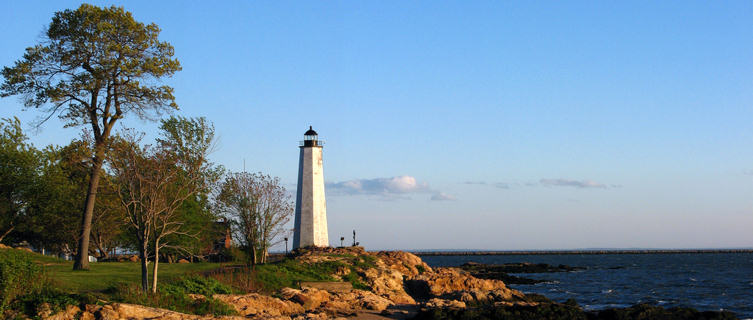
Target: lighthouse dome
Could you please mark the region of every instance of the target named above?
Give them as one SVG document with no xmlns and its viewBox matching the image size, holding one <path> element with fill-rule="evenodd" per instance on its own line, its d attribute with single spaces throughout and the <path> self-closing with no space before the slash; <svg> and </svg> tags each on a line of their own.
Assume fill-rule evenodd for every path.
<svg viewBox="0 0 753 320">
<path fill-rule="evenodd" d="M 303 134 L 306 136 L 314 136 L 318 135 L 317 132 L 312 129 L 312 126 L 310 126 L 308 131 L 307 131 Z"/>
</svg>

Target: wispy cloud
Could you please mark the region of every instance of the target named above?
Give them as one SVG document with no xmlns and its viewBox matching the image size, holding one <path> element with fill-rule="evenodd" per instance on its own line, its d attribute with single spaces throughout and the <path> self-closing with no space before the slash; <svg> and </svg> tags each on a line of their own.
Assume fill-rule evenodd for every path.
<svg viewBox="0 0 753 320">
<path fill-rule="evenodd" d="M 484 181 L 467 181 L 462 184 L 469 185 L 492 186 L 498 188 L 504 189 L 508 189 L 510 188 L 510 184 L 502 182 L 494 183 L 492 183 Z"/>
<path fill-rule="evenodd" d="M 607 185 L 590 180 L 582 180 L 560 179 L 542 179 L 538 182 L 544 186 L 566 187 L 585 188 L 608 188 Z"/>
<path fill-rule="evenodd" d="M 456 197 L 442 192 L 438 192 L 433 195 L 432 194 L 431 200 L 438 201 L 452 201 L 456 200 Z"/>
<path fill-rule="evenodd" d="M 334 195 L 376 195 L 388 200 L 407 198 L 411 194 L 429 193 L 432 194 L 431 200 L 455 200 L 454 196 L 449 195 L 433 189 L 425 182 L 419 182 L 415 177 L 409 176 L 395 176 L 397 177 L 366 179 L 360 179 L 329 183 L 325 184 L 328 192 Z"/>
<path fill-rule="evenodd" d="M 538 187 L 542 186 L 551 187 L 562 187 L 587 188 L 618 188 L 622 186 L 618 185 L 611 185 L 600 183 L 590 180 L 558 179 L 551 179 L 545 178 L 538 181 L 516 182 L 509 183 L 507 182 L 497 182 L 475 181 L 467 181 L 462 184 L 473 185 L 488 186 L 503 189 L 508 189 L 522 187 Z"/>
</svg>

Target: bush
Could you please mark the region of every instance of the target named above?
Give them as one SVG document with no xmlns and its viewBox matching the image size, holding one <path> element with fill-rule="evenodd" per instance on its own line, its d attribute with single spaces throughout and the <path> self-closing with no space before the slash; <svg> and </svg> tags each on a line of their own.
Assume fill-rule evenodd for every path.
<svg viewBox="0 0 753 320">
<path fill-rule="evenodd" d="M 31 260 L 30 254 L 19 250 L 8 249 L 6 250 L 0 250 L 0 314 L 10 305 L 13 300 L 22 295 L 27 294 L 32 294 L 40 291 L 44 287 L 46 282 L 42 268 Z"/>
<path fill-rule="evenodd" d="M 415 266 L 420 276 L 421 273 L 422 274 L 426 271 L 425 267 L 422 265 L 419 264 Z"/>
<path fill-rule="evenodd" d="M 174 282 L 170 282 L 164 285 L 160 290 L 162 292 L 177 292 L 199 294 L 206 296 L 210 296 L 216 294 L 229 294 L 233 293 L 230 287 L 212 278 L 196 276 L 190 276 Z"/>
<path fill-rule="evenodd" d="M 96 298 L 89 296 L 64 293 L 58 289 L 49 287 L 36 292 L 18 297 L 12 304 L 12 309 L 20 311 L 29 316 L 34 316 L 44 304 L 48 305 L 52 314 L 65 310 L 66 306 L 71 305 L 88 304 L 92 304 L 96 302 Z"/>
<path fill-rule="evenodd" d="M 123 283 L 111 288 L 107 292 L 114 301 L 141 305 L 162 308 L 184 313 L 188 313 L 201 315 L 212 314 L 216 316 L 228 315 L 232 315 L 236 313 L 232 307 L 218 300 L 212 298 L 211 295 L 232 293 L 232 290 L 227 286 L 213 279 L 193 276 L 172 282 L 168 282 L 160 286 L 157 294 L 146 293 L 141 290 L 139 284 L 125 284 Z M 193 299 L 187 294 L 200 294 L 205 296 L 205 299 Z"/>
</svg>

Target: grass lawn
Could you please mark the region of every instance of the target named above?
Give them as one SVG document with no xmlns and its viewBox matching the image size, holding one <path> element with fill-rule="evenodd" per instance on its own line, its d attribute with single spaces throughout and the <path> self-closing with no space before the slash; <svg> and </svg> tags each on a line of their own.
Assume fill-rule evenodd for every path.
<svg viewBox="0 0 753 320">
<path fill-rule="evenodd" d="M 231 264 L 209 263 L 159 263 L 159 284 L 165 284 L 195 273 L 205 273 L 241 292 L 260 291 L 271 293 L 283 287 L 298 287 L 301 281 L 338 281 L 331 276 L 338 267 L 346 267 L 353 271 L 339 281 L 351 282 L 358 289 L 369 289 L 355 272 L 357 267 L 364 268 L 374 267 L 373 257 L 337 256 L 346 261 L 325 261 L 314 264 L 307 264 L 291 259 L 287 259 L 263 265 L 257 265 L 254 270 L 244 267 L 226 269 L 220 268 Z M 141 275 L 139 262 L 98 262 L 90 263 L 90 271 L 72 271 L 73 262 L 30 252 L 31 259 L 43 266 L 47 276 L 53 281 L 53 285 L 64 291 L 74 293 L 101 292 L 120 283 L 139 284 Z M 149 263 L 149 272 L 153 263 Z M 0 249 L 1 250 L 17 250 L 15 249 Z M 230 263 L 237 266 L 239 263 Z"/>
<path fill-rule="evenodd" d="M 72 271 L 73 262 L 35 255 L 35 259 L 43 263 L 48 275 L 60 289 L 71 292 L 80 293 L 104 290 L 111 286 L 122 282 L 139 283 L 141 278 L 140 262 L 100 262 L 90 263 L 90 271 Z M 178 278 L 186 274 L 220 268 L 220 263 L 191 263 L 177 264 L 159 263 L 159 282 L 163 284 L 166 280 Z M 151 283 L 151 274 L 152 262 L 149 266 Z"/>
</svg>

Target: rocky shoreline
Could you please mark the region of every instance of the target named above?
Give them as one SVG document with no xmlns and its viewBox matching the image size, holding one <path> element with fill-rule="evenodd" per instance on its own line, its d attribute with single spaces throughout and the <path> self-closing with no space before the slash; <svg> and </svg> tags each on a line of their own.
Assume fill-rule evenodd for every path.
<svg viewBox="0 0 753 320">
<path fill-rule="evenodd" d="M 365 252 L 361 247 L 344 248 L 320 248 L 295 251 L 292 258 L 304 264 L 335 263 L 352 263 L 346 268 L 338 268 L 331 276 L 337 280 L 355 276 L 366 286 L 366 290 L 354 289 L 349 286 L 333 286 L 328 290 L 302 285 L 301 288 L 283 288 L 270 295 L 255 293 L 241 295 L 215 294 L 211 298 L 224 302 L 237 312 L 237 316 L 216 317 L 184 314 L 167 310 L 120 303 L 105 303 L 101 305 L 69 306 L 65 311 L 45 318 L 59 320 L 70 319 L 307 319 L 355 318 L 374 319 L 545 319 L 735 319 L 734 315 L 728 312 L 700 312 L 690 309 L 677 310 L 646 306 L 590 312 L 585 312 L 573 301 L 563 304 L 554 302 L 540 295 L 526 294 L 507 287 L 503 279 L 507 273 L 572 271 L 573 267 L 524 264 L 494 265 L 467 264 L 459 268 L 432 268 L 414 254 L 397 251 Z M 191 295 L 192 299 L 207 299 L 200 295 Z M 367 259 L 374 264 L 363 264 Z"/>
</svg>

